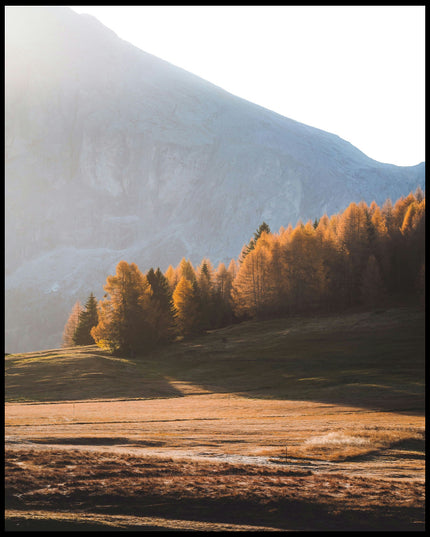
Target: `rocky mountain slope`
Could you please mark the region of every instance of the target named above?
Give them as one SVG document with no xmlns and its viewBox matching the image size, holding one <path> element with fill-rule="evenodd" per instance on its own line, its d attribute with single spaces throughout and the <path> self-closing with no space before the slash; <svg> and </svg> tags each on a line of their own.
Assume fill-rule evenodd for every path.
<svg viewBox="0 0 430 537">
<path fill-rule="evenodd" d="M 206 255 L 215 264 L 236 257 L 263 219 L 272 229 L 343 210 L 351 201 L 395 199 L 424 184 L 424 162 L 414 167 L 399 167 L 374 161 L 338 136 L 301 124 L 239 98 L 183 70 L 142 51 L 125 42 L 91 16 L 78 15 L 66 7 L 6 7 L 5 131 L 6 161 L 6 352 L 28 351 L 58 346 L 67 316 L 76 300 L 84 301 L 92 290 L 101 299 L 105 279 L 120 259 L 136 262 L 143 272 L 152 266 L 165 270 L 170 263 L 176 266 L 183 256 L 197 264 Z"/>
</svg>

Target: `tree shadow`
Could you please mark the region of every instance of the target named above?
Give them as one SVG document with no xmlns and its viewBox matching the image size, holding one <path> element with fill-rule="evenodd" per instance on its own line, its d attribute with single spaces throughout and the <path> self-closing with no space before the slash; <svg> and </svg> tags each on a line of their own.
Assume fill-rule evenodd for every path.
<svg viewBox="0 0 430 537">
<path fill-rule="evenodd" d="M 407 315 L 390 323 L 389 311 L 385 316 L 384 322 L 373 325 L 368 322 L 344 327 L 321 322 L 321 326 L 315 321 L 315 329 L 305 330 L 285 319 L 263 322 L 249 322 L 214 331 L 193 340 L 174 344 L 160 353 L 156 352 L 144 359 L 148 365 L 157 363 L 161 372 L 170 378 L 197 385 L 204 389 L 216 392 L 234 393 L 251 398 L 300 400 L 393 411 L 399 411 L 421 415 L 425 407 L 425 344 L 423 316 L 408 323 Z"/>
</svg>

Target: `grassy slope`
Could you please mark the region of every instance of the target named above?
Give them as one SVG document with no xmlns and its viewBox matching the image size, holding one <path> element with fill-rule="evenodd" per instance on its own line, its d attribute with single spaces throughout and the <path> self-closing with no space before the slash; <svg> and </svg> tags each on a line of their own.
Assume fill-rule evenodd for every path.
<svg viewBox="0 0 430 537">
<path fill-rule="evenodd" d="M 305 400 L 350 404 L 386 409 L 399 409 L 422 412 L 424 407 L 424 310 L 415 308 L 396 308 L 383 311 L 355 312 L 342 315 L 288 318 L 261 322 L 248 322 L 214 331 L 192 340 L 173 344 L 141 357 L 113 357 L 94 346 L 10 355 L 6 357 L 6 401 L 51 401 L 108 398 L 144 398 L 182 396 L 173 381 L 186 381 L 209 390 L 239 393 L 250 397 Z"/>
</svg>

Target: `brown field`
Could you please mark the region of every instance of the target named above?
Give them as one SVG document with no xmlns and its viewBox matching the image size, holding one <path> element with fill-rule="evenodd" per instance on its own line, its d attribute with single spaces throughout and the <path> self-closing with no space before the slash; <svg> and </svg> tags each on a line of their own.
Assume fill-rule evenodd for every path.
<svg viewBox="0 0 430 537">
<path fill-rule="evenodd" d="M 255 374 L 248 394 L 244 388 L 245 379 L 240 377 L 240 389 L 225 389 L 231 378 L 222 383 L 214 373 L 206 383 L 188 381 L 200 378 L 202 368 L 213 360 L 213 354 L 181 377 L 166 375 L 166 363 L 162 367 L 163 383 L 152 367 L 152 391 L 149 397 L 91 399 L 54 401 L 14 402 L 21 399 L 20 390 L 29 393 L 24 365 L 33 373 L 34 361 L 38 355 L 46 384 L 55 385 L 47 367 L 47 353 L 28 355 L 14 355 L 8 358 L 10 379 L 6 376 L 5 438 L 6 442 L 6 528 L 10 530 L 163 530 L 226 531 L 335 530 L 424 530 L 425 472 L 424 445 L 424 415 L 420 388 L 415 390 L 413 378 L 406 379 L 403 391 L 397 381 L 387 380 L 382 404 L 353 404 L 361 393 L 365 399 L 368 381 L 356 387 L 351 401 L 345 388 L 345 403 L 340 404 L 342 385 L 337 386 L 331 403 L 326 389 L 318 400 L 300 399 L 298 391 L 291 400 L 279 393 L 255 397 Z M 209 339 L 185 344 L 213 347 L 216 335 L 210 334 Z M 68 363 L 57 349 L 54 361 L 57 380 L 59 363 Z M 189 359 L 183 346 L 174 359 Z M 154 390 L 157 385 L 164 386 L 159 399 Z M 243 333 L 244 327 L 236 327 L 235 337 Z M 367 367 L 365 378 L 377 374 Z M 268 378 L 262 375 L 261 393 Z M 141 373 L 150 365 L 139 363 Z M 314 376 L 310 370 L 305 380 Z"/>
</svg>

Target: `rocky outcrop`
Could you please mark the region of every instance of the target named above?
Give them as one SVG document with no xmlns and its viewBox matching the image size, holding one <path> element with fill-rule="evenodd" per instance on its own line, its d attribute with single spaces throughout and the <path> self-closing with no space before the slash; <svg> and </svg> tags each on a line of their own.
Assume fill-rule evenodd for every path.
<svg viewBox="0 0 430 537">
<path fill-rule="evenodd" d="M 89 16 L 79 15 L 64 7 L 6 7 L 6 351 L 11 352 L 34 350 L 58 346 L 67 316 L 76 300 L 84 301 L 91 291 L 101 298 L 103 284 L 119 260 L 135 261 L 143 272 L 152 266 L 164 269 L 186 257 L 197 263 L 206 255 L 215 263 L 239 256 L 241 248 L 264 219 L 273 229 L 343 210 L 351 201 L 395 199 L 424 184 L 424 163 L 414 167 L 399 167 L 376 162 L 339 137 L 294 121 L 243 100 L 191 74 L 135 48 Z"/>
</svg>

